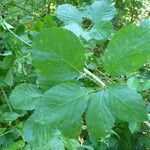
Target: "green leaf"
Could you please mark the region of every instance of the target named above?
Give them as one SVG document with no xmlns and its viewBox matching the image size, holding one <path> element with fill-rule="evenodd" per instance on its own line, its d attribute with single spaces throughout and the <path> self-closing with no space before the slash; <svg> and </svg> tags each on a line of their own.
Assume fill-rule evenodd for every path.
<svg viewBox="0 0 150 150">
<path fill-rule="evenodd" d="M 144 92 L 142 91 L 149 90 L 150 88 L 150 80 L 147 80 L 140 82 L 140 80 L 134 77 L 130 77 L 132 78 L 128 79 L 127 83 L 129 88 L 134 89 L 137 91 Z"/>
<path fill-rule="evenodd" d="M 91 39 L 91 35 L 90 37 L 89 32 L 85 31 L 79 24 L 75 23 L 71 23 L 65 26 L 64 27 L 64 28 L 73 32 L 76 36 L 81 37 L 82 37 L 88 41 Z"/>
<path fill-rule="evenodd" d="M 96 138 L 101 139 L 99 138 L 103 138 L 108 134 L 109 134 L 114 124 L 115 118 L 113 114 L 112 114 L 107 106 L 106 101 L 105 93 L 103 92 L 98 92 L 91 98 L 87 112 L 87 126 L 89 130 Z"/>
<path fill-rule="evenodd" d="M 56 11 L 56 14 L 57 18 L 58 18 L 66 24 L 68 24 L 74 22 L 79 23 L 79 25 L 82 21 L 82 17 L 81 13 L 76 7 L 69 4 L 62 4 L 64 5 L 59 5 Z"/>
<path fill-rule="evenodd" d="M 147 19 L 146 19 L 140 22 L 140 25 L 145 28 L 150 29 L 150 18 L 149 18 Z"/>
<path fill-rule="evenodd" d="M 114 37 L 111 40 L 104 54 L 104 65 L 105 69 L 109 74 L 114 75 L 122 75 L 131 73 L 137 70 L 141 67 L 143 66 L 143 64 L 147 62 L 150 57 L 150 53 L 149 49 L 150 45 L 150 30 L 147 29 L 140 26 L 129 25 L 129 26 L 124 27 L 116 33 Z"/>
<path fill-rule="evenodd" d="M 5 80 L 4 76 L 0 76 L 0 86 L 6 86 L 5 81 Z"/>
<path fill-rule="evenodd" d="M 113 27 L 111 22 L 107 21 L 108 22 L 104 21 L 98 21 L 100 22 L 96 22 L 90 31 L 90 33 L 89 33 L 92 38 L 96 40 L 103 40 L 109 37 L 114 31 Z"/>
<path fill-rule="evenodd" d="M 77 120 L 75 121 L 77 122 L 66 122 L 68 121 L 62 123 L 64 124 L 59 126 L 59 127 L 65 137 L 73 138 L 77 138 L 80 134 L 82 130 L 82 117 L 81 117 Z"/>
<path fill-rule="evenodd" d="M 56 124 L 57 127 L 58 125 L 60 129 L 68 131 L 67 135 L 72 136 L 78 135 L 80 133 L 81 129 L 82 122 L 81 121 L 81 117 L 85 110 L 87 106 L 88 98 L 88 93 L 85 88 L 81 87 L 77 84 L 67 83 L 69 84 L 61 84 L 51 88 L 47 91 L 44 94 L 42 98 L 41 103 L 39 103 L 39 108 L 37 108 L 33 115 L 34 120 L 45 123 Z M 72 128 L 72 132 L 71 130 Z"/>
<path fill-rule="evenodd" d="M 0 127 L 0 136 L 2 136 L 2 135 L 6 129 L 7 128 Z M 1 143 L 1 142 L 0 141 L 0 143 Z"/>
<path fill-rule="evenodd" d="M 63 139 L 65 147 L 66 148 L 70 150 L 78 150 L 76 149 L 80 148 L 81 145 L 79 144 L 78 140 L 74 139 L 65 138 L 65 136 Z"/>
<path fill-rule="evenodd" d="M 130 122 L 129 124 L 129 128 L 132 134 L 138 131 L 139 131 L 140 127 L 141 127 L 140 123 L 136 123 Z"/>
<path fill-rule="evenodd" d="M 4 70 L 8 70 L 9 69 L 13 66 L 14 62 L 15 59 L 13 55 L 9 55 L 11 56 L 6 56 L 0 64 L 0 68 Z"/>
<path fill-rule="evenodd" d="M 138 140 L 140 144 L 141 145 L 145 147 L 146 149 L 150 149 L 150 137 L 145 135 L 142 135 Z"/>
<path fill-rule="evenodd" d="M 137 91 L 138 91 L 138 89 L 140 85 L 140 80 L 134 77 L 132 77 L 128 79 L 127 82 L 128 87 Z"/>
<path fill-rule="evenodd" d="M 113 4 L 111 0 L 100 0 L 102 1 L 97 1 L 93 3 L 89 7 L 87 10 L 88 16 L 88 18 L 94 22 L 101 21 L 109 21 L 114 18 L 114 17 L 116 14 L 116 10 L 114 6 L 114 2 Z"/>
<path fill-rule="evenodd" d="M 111 111 L 116 117 L 125 121 L 132 122 L 137 122 L 147 120 L 147 117 L 146 108 L 144 104 L 144 102 L 141 95 L 136 92 L 135 90 L 130 89 L 125 85 L 120 84 L 116 84 L 109 86 L 106 90 L 106 98 L 108 102 L 108 106 Z"/>
<path fill-rule="evenodd" d="M 84 52 L 84 50 L 79 40 L 74 34 L 69 31 L 62 29 L 52 28 L 54 29 L 46 29 L 39 33 L 35 38 L 33 42 L 32 53 L 33 61 L 33 65 L 37 70 L 38 74 L 42 77 L 42 80 L 45 80 L 50 83 L 57 83 L 76 78 L 83 69 L 85 61 Z"/>
<path fill-rule="evenodd" d="M 25 141 L 26 141 L 31 144 L 32 149 L 37 150 L 42 150 L 40 149 L 49 150 L 64 150 L 64 146 L 62 142 L 61 135 L 61 134 L 57 129 L 53 129 L 50 125 L 47 124 L 47 125 L 35 122 L 33 122 L 30 118 L 25 124 L 23 128 L 23 134 Z"/>
<path fill-rule="evenodd" d="M 3 149 L 4 150 L 16 150 L 23 149 L 25 145 L 25 142 L 20 140 L 21 141 L 18 141 L 14 143 L 13 143 L 9 146 L 8 147 Z"/>
<path fill-rule="evenodd" d="M 84 144 L 79 144 L 79 141 L 75 139 L 70 139 L 63 137 L 63 139 L 65 147 L 66 148 L 69 150 L 83 150 L 81 149 L 90 150 L 94 150 L 91 146 L 83 145 Z"/>
<path fill-rule="evenodd" d="M 140 91 L 150 90 L 150 80 L 145 80 L 139 88 L 140 88 Z"/>
<path fill-rule="evenodd" d="M 0 116 L 0 121 L 5 122 L 12 121 L 16 120 L 19 116 L 17 113 L 13 112 L 6 112 Z"/>
<path fill-rule="evenodd" d="M 5 78 L 5 83 L 10 86 L 14 85 L 13 84 L 14 77 L 13 74 L 13 69 L 15 68 L 11 67 L 8 71 Z"/>
<path fill-rule="evenodd" d="M 35 109 L 36 105 L 38 101 L 41 96 L 42 93 L 41 92 L 37 87 L 38 86 L 31 84 L 23 83 L 19 85 L 15 87 L 15 88 L 10 95 L 10 96 L 9 100 L 11 104 L 13 107 L 13 108 L 17 109 L 26 110 L 31 110 Z"/>
<path fill-rule="evenodd" d="M 16 141 L 20 138 L 20 134 L 17 132 L 16 132 L 15 128 L 9 128 L 11 129 L 7 128 L 7 132 L 6 130 L 1 136 L 0 134 L 0 149 L 3 150 L 6 148 L 6 149 L 10 147 L 8 146 L 12 147 L 10 146 L 13 145 L 15 142 Z"/>
</svg>

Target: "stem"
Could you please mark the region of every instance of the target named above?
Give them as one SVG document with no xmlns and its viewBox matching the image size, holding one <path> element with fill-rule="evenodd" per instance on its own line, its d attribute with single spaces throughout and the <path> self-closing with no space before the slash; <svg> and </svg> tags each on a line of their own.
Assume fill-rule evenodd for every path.
<svg viewBox="0 0 150 150">
<path fill-rule="evenodd" d="M 15 33 L 5 26 L 10 33 L 15 36 L 15 37 L 21 41 L 25 44 L 31 47 L 31 45 L 30 44 L 26 42 L 17 35 Z"/>
<path fill-rule="evenodd" d="M 84 69 L 84 73 L 94 79 L 94 81 L 98 83 L 103 87 L 105 87 L 106 86 L 104 82 L 102 81 L 95 75 L 85 68 Z"/>
<path fill-rule="evenodd" d="M 13 128 L 12 130 L 6 132 L 0 135 L 0 137 L 1 137 L 11 132 L 13 132 Z"/>
<path fill-rule="evenodd" d="M 31 47 L 31 45 L 30 44 L 26 42 L 17 35 L 12 31 L 9 29 L 5 23 L 5 21 L 1 18 L 0 18 L 2 22 L 2 23 L 9 32 L 14 36 L 25 44 Z"/>
<path fill-rule="evenodd" d="M 10 104 L 9 103 L 7 96 L 2 86 L 1 85 L 1 90 L 5 100 L 9 108 L 10 112 L 13 112 L 13 109 L 12 109 Z"/>
</svg>

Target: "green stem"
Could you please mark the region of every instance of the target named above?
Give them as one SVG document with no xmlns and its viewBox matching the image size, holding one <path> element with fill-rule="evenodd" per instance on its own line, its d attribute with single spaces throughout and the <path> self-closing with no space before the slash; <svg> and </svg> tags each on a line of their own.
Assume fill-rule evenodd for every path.
<svg viewBox="0 0 150 150">
<path fill-rule="evenodd" d="M 0 87 L 5 100 L 9 108 L 10 112 L 13 112 L 13 109 L 12 109 L 10 104 L 9 103 L 7 96 L 2 86 Z"/>
<path fill-rule="evenodd" d="M 31 47 L 31 45 L 30 44 L 26 42 L 17 35 L 7 27 L 5 20 L 4 21 L 1 17 L 0 19 L 2 22 L 2 23 L 7 30 L 14 36 L 22 42 L 27 45 Z"/>
<path fill-rule="evenodd" d="M 88 70 L 89 69 L 84 68 L 84 73 L 93 79 L 94 79 L 95 82 L 99 84 L 103 87 L 105 87 L 106 86 L 104 82 L 101 80 L 95 75 Z"/>
</svg>

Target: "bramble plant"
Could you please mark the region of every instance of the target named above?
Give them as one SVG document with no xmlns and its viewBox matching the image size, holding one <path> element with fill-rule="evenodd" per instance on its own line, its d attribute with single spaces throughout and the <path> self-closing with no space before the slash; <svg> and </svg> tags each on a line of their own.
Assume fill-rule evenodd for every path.
<svg viewBox="0 0 150 150">
<path fill-rule="evenodd" d="M 0 120 L 2 124 L 0 127 L 0 148 L 7 150 L 23 149 L 44 150 L 63 150 L 67 149 L 72 150 L 82 149 L 97 150 L 114 149 L 118 150 L 123 149 L 129 150 L 135 149 L 136 145 L 143 150 L 149 147 L 149 130 L 150 126 L 149 119 L 149 97 L 150 82 L 149 77 L 143 80 L 141 70 L 145 67 L 149 67 L 150 53 L 150 19 L 146 19 L 123 27 L 117 31 L 114 29 L 113 20 L 117 14 L 115 4 L 110 0 L 102 0 L 91 3 L 91 5 L 77 7 L 70 4 L 65 4 L 59 5 L 56 9 L 55 16 L 45 16 L 42 21 L 38 19 L 36 23 L 25 26 L 21 25 L 16 28 L 12 26 L 1 17 L 0 22 L 2 35 L 4 39 L 0 39 L 5 48 L 0 50 L 4 52 L 0 54 L 0 85 L 3 99 L 0 109 Z M 93 51 L 97 48 L 99 48 L 98 55 Z M 138 142 L 133 141 L 138 135 Z M 8 87 L 8 92 L 5 91 Z M 128 146 L 126 147 L 126 140 Z"/>
</svg>

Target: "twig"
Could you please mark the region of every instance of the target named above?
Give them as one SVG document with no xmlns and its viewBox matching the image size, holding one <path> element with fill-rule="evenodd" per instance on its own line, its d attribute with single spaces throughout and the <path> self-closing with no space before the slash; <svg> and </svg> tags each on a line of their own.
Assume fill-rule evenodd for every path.
<svg viewBox="0 0 150 150">
<path fill-rule="evenodd" d="M 8 28 L 4 20 L 1 18 L 2 22 L 2 23 L 9 32 L 14 36 L 25 44 L 31 47 L 31 44 L 30 44 L 26 42 L 17 35 L 12 31 Z"/>
<path fill-rule="evenodd" d="M 90 72 L 88 69 L 84 68 L 84 73 L 94 79 L 94 81 L 95 81 L 101 85 L 103 86 L 101 87 L 105 87 L 106 86 L 104 82 L 100 80 L 97 76 Z"/>
<path fill-rule="evenodd" d="M 97 72 L 102 75 L 110 82 L 114 83 L 115 82 L 111 79 L 104 73 L 97 69 L 96 70 Z"/>
<path fill-rule="evenodd" d="M 13 132 L 13 128 L 12 130 L 10 130 L 0 135 L 0 137 L 1 137 L 11 132 Z"/>
<path fill-rule="evenodd" d="M 12 109 L 10 104 L 9 103 L 7 96 L 2 86 L 0 86 L 2 93 L 7 104 L 9 108 L 10 112 L 13 112 L 13 109 Z"/>
</svg>

